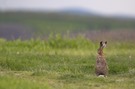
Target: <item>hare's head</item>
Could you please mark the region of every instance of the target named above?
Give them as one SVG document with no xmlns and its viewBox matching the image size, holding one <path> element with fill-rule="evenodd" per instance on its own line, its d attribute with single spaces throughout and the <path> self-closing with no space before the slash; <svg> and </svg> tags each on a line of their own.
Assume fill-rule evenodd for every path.
<svg viewBox="0 0 135 89">
<path fill-rule="evenodd" d="M 105 48 L 107 44 L 107 41 L 103 42 L 102 40 L 100 43 L 100 47 L 103 48 Z"/>
</svg>

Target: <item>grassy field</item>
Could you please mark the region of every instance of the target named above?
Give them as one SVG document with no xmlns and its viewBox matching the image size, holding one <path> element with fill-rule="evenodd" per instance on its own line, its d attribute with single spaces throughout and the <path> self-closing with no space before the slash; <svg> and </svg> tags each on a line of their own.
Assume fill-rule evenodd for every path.
<svg viewBox="0 0 135 89">
<path fill-rule="evenodd" d="M 99 43 L 95 41 L 95 42 L 89 40 L 83 37 L 69 38 L 64 38 L 59 35 L 55 37 L 51 37 L 47 40 L 32 40 L 34 39 L 22 41 L 18 39 L 18 40 L 7 41 L 3 39 L 0 39 L 0 89 L 133 89 L 135 86 L 135 43 L 131 42 L 123 42 L 109 41 L 107 46 L 105 50 L 104 51 L 109 67 L 109 74 L 107 78 L 102 78 L 96 77 L 94 72 L 94 68 L 97 52 L 97 50 Z"/>
<path fill-rule="evenodd" d="M 0 89 L 133 89 L 135 86 L 135 39 L 134 31 L 135 27 L 135 19 L 108 18 L 96 16 L 84 16 L 74 15 L 59 13 L 45 13 L 23 12 L 0 12 L 0 37 L 2 37 L 0 40 Z M 104 50 L 105 56 L 109 66 L 109 74 L 107 78 L 97 77 L 95 74 L 95 64 L 98 46 L 102 38 L 108 40 L 108 45 Z"/>
<path fill-rule="evenodd" d="M 22 26 L 31 28 L 31 29 L 37 33 L 42 34 L 47 34 L 52 32 L 57 33 L 64 33 L 68 31 L 73 32 L 78 32 L 82 31 L 83 32 L 93 30 L 104 30 L 121 29 L 134 29 L 135 27 L 135 20 L 133 19 L 128 19 L 112 18 L 108 18 L 97 16 L 85 16 L 73 15 L 61 13 L 51 12 L 53 13 L 43 13 L 25 12 L 6 12 L 4 13 L 0 12 L 0 24 L 7 24 L 7 25 L 11 24 L 16 26 L 17 25 L 22 25 Z"/>
</svg>

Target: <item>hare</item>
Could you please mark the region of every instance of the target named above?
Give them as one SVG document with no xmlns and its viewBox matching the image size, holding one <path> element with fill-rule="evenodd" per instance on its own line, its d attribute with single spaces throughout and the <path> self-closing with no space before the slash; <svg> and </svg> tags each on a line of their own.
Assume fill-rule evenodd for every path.
<svg viewBox="0 0 135 89">
<path fill-rule="evenodd" d="M 101 75 L 105 77 L 107 76 L 108 72 L 108 66 L 105 58 L 103 53 L 103 49 L 106 47 L 107 43 L 107 41 L 105 42 L 101 41 L 100 44 L 100 46 L 98 50 L 98 55 L 97 56 L 96 63 L 95 72 L 97 76 L 101 76 Z"/>
</svg>

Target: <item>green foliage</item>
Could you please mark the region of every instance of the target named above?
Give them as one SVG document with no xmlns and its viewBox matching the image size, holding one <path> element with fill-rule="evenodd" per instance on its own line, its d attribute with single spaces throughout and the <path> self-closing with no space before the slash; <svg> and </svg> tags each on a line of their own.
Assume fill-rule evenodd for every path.
<svg viewBox="0 0 135 89">
<path fill-rule="evenodd" d="M 91 88 L 94 89 L 101 88 L 108 89 L 108 87 L 111 89 L 117 88 L 120 89 L 120 88 L 125 89 L 134 88 L 134 79 L 135 59 L 134 61 L 135 56 L 134 54 L 135 52 L 134 47 L 135 49 L 134 43 L 114 42 L 110 42 L 104 50 L 104 51 L 109 68 L 109 73 L 108 78 L 97 78 L 95 75 L 95 68 L 96 54 L 98 47 L 99 43 L 91 41 L 82 36 L 78 36 L 73 38 L 65 37 L 59 34 L 57 35 L 53 35 L 53 34 L 46 40 L 34 39 L 22 41 L 18 39 L 18 40 L 9 41 L 2 39 L 0 41 L 0 88 L 3 89 L 8 89 L 10 85 L 12 87 L 9 89 L 25 89 L 23 88 L 32 89 L 51 89 L 49 88 L 56 89 L 87 89 Z"/>
<path fill-rule="evenodd" d="M 69 31 L 74 32 L 84 31 L 93 30 L 107 29 L 108 30 L 114 29 L 133 28 L 134 30 L 135 26 L 135 21 L 130 19 L 123 20 L 123 19 L 105 18 L 93 16 L 84 16 L 68 15 L 60 13 L 37 13 L 19 12 L 7 12 L 5 13 L 0 13 L 0 22 L 6 24 L 10 23 L 19 24 L 17 23 L 22 24 L 28 26 L 35 29 L 33 30 L 37 33 L 44 34 L 42 33 L 46 33 L 47 36 L 47 34 L 52 32 L 57 33 L 57 32 L 62 33 Z"/>
<path fill-rule="evenodd" d="M 94 44 L 89 40 L 80 35 L 80 36 L 75 37 L 77 38 L 71 38 L 67 37 L 63 38 L 62 35 L 58 34 L 54 35 L 56 36 L 50 35 L 48 42 L 48 45 L 52 47 L 53 48 L 62 48 L 66 49 L 64 48 L 78 49 L 83 49 L 81 48 L 86 49 L 84 48 L 89 49 L 87 48 L 92 49 L 94 48 Z"/>
<path fill-rule="evenodd" d="M 0 89 L 50 89 L 47 84 L 41 84 L 37 82 L 31 81 L 27 79 L 20 79 L 22 78 L 18 79 L 14 77 L 4 76 L 0 76 Z"/>
</svg>

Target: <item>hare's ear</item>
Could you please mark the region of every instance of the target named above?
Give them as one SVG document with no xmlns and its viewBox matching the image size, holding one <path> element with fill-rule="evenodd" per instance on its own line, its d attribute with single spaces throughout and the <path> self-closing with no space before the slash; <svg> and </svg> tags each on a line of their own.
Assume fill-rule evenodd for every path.
<svg viewBox="0 0 135 89">
<path fill-rule="evenodd" d="M 103 41 L 101 41 L 100 44 L 101 47 L 103 45 Z"/>
<path fill-rule="evenodd" d="M 107 41 L 105 41 L 105 44 L 107 44 Z"/>
</svg>

